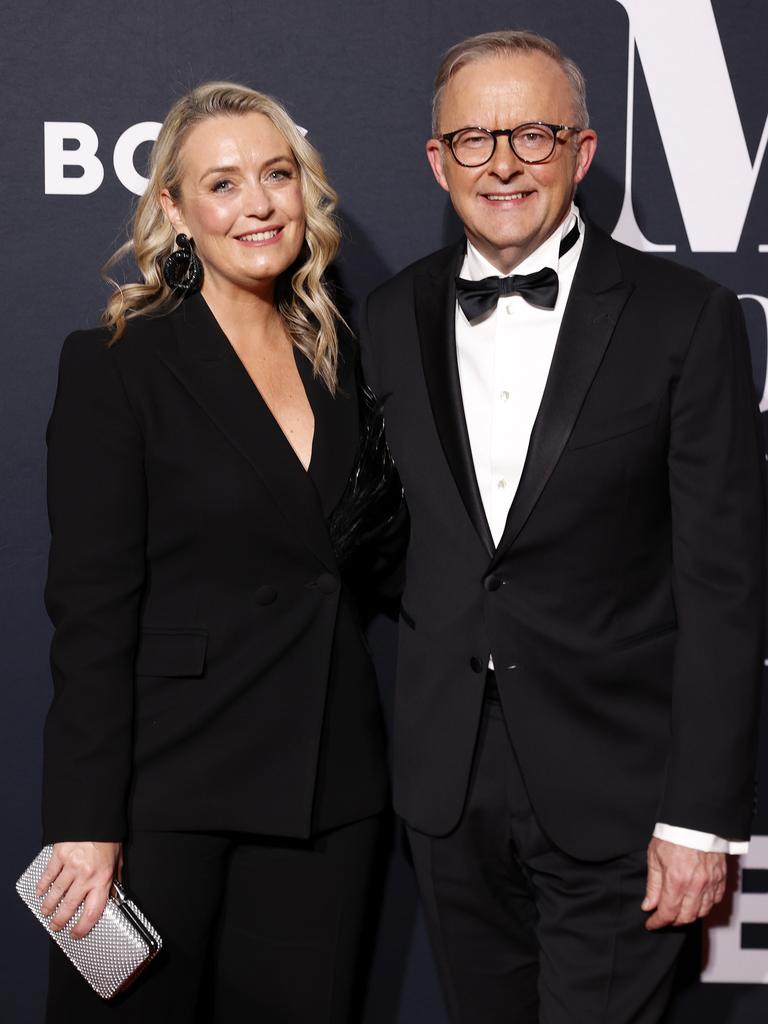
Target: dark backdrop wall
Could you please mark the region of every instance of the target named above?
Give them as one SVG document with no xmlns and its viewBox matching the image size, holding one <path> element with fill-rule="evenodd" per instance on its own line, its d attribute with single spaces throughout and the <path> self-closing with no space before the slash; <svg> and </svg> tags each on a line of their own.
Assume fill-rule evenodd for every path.
<svg viewBox="0 0 768 1024">
<path fill-rule="evenodd" d="M 230 78 L 280 96 L 325 156 L 330 178 L 341 193 L 346 242 L 338 271 L 353 302 L 409 261 L 457 237 L 457 224 L 424 159 L 431 78 L 441 51 L 465 35 L 502 27 L 526 27 L 550 35 L 583 66 L 589 81 L 592 119 L 600 134 L 599 158 L 581 192 L 581 202 L 594 219 L 621 239 L 696 267 L 740 293 L 749 322 L 757 394 L 766 410 L 766 338 L 768 319 L 768 168 L 762 166 L 766 142 L 768 5 L 750 0 L 487 0 L 481 6 L 461 0 L 317 0 L 256 4 L 243 0 L 195 0 L 179 3 L 0 1 L 0 89 L 4 110 L 0 172 L 0 496 L 0 675 L 4 688 L 0 745 L 3 841 L 0 856 L 2 1020 L 19 1024 L 43 1019 L 45 938 L 13 894 L 13 880 L 39 847 L 38 797 L 41 725 L 50 694 L 47 660 L 49 627 L 41 605 L 47 542 L 44 494 L 44 432 L 53 394 L 58 349 L 68 330 L 96 323 L 105 294 L 97 268 L 123 238 L 156 126 L 179 93 L 208 78 Z M 675 1022 L 754 1024 L 768 1014 L 768 800 L 762 799 L 752 851 L 734 874 L 734 896 L 704 937 L 692 942 L 672 1017 Z M 395 836 L 375 950 L 365 1024 L 444 1024 L 445 1019 L 406 858 Z M 388 707 L 396 639 L 390 623 L 377 619 L 370 634 L 381 672 L 383 698 Z M 760 769 L 764 793 L 768 786 L 768 744 L 764 743 Z"/>
</svg>

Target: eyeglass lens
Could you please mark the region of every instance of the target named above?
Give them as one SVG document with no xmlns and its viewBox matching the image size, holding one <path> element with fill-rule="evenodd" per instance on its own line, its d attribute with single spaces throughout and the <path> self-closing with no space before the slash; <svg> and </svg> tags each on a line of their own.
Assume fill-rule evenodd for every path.
<svg viewBox="0 0 768 1024">
<path fill-rule="evenodd" d="M 555 136 L 551 129 L 545 126 L 533 124 L 517 126 L 510 136 L 512 148 L 517 156 L 524 161 L 533 162 L 547 159 L 553 150 L 555 142 Z M 486 162 L 491 158 L 497 140 L 489 130 L 475 128 L 468 128 L 459 132 L 453 137 L 452 144 L 453 153 L 459 162 L 468 166 L 477 166 Z"/>
</svg>

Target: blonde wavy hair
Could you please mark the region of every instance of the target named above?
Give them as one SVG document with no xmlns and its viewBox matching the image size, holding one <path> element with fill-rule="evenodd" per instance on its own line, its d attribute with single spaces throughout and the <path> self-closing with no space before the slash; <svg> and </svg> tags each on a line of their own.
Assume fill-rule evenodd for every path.
<svg viewBox="0 0 768 1024">
<path fill-rule="evenodd" d="M 239 116 L 251 113 L 263 114 L 272 122 L 289 145 L 298 165 L 306 222 L 304 246 L 296 262 L 278 278 L 275 303 L 293 342 L 307 357 L 331 393 L 335 393 L 338 352 L 337 325 L 343 321 L 323 276 L 339 250 L 340 230 L 334 215 L 338 197 L 326 178 L 320 156 L 297 127 L 283 106 L 274 98 L 238 84 L 226 82 L 210 82 L 201 85 L 179 99 L 169 111 L 152 150 L 149 181 L 133 217 L 130 240 L 120 247 L 105 264 L 104 276 L 114 288 L 102 316 L 102 323 L 113 331 L 111 343 L 120 338 L 130 318 L 166 314 L 182 301 L 166 284 L 162 271 L 163 262 L 174 249 L 176 232 L 166 218 L 160 202 L 161 192 L 166 188 L 175 201 L 180 200 L 183 171 L 179 154 L 190 129 L 206 119 L 221 116 Z M 132 254 L 142 281 L 119 285 L 108 273 L 114 265 Z"/>
</svg>

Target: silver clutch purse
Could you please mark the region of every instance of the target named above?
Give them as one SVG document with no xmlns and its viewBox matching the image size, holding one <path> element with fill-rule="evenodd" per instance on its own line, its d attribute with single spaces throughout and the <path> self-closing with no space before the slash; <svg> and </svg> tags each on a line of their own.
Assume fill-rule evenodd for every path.
<svg viewBox="0 0 768 1024">
<path fill-rule="evenodd" d="M 41 909 L 44 898 L 36 894 L 36 887 L 52 855 L 52 846 L 45 846 L 16 882 L 16 889 L 22 900 L 94 990 L 104 999 L 109 999 L 127 987 L 158 953 L 162 945 L 161 937 L 132 901 L 127 898 L 121 885 L 115 881 L 103 914 L 87 936 L 74 940 L 69 933 L 82 912 L 82 904 L 66 928 L 56 932 L 51 931 L 49 919 L 43 916 Z"/>
</svg>

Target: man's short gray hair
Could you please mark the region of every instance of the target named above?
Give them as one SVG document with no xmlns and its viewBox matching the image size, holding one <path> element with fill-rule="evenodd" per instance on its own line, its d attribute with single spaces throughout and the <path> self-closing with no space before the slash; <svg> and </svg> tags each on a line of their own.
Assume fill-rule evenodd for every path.
<svg viewBox="0 0 768 1024">
<path fill-rule="evenodd" d="M 564 55 L 558 46 L 548 38 L 528 31 L 508 30 L 481 34 L 465 39 L 451 47 L 444 55 L 438 69 L 434 85 L 432 108 L 432 130 L 434 137 L 438 136 L 440 107 L 445 88 L 453 76 L 463 67 L 472 62 L 495 57 L 502 57 L 528 53 L 541 53 L 550 58 L 561 68 L 568 80 L 572 90 L 576 127 L 585 128 L 589 126 L 589 117 L 586 100 L 586 81 L 583 73 L 576 63 Z"/>
</svg>

